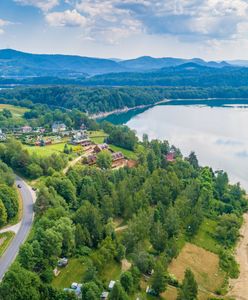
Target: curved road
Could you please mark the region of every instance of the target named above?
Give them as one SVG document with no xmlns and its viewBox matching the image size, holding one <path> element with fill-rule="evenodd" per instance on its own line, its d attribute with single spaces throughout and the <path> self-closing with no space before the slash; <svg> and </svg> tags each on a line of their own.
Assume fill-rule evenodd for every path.
<svg viewBox="0 0 248 300">
<path fill-rule="evenodd" d="M 34 213 L 33 209 L 33 205 L 35 201 L 35 194 L 29 186 L 20 178 L 16 176 L 16 182 L 15 180 L 16 185 L 21 185 L 20 191 L 23 203 L 23 214 L 20 228 L 18 232 L 13 239 L 5 252 L 0 259 L 0 281 L 3 279 L 4 275 L 8 269 L 15 259 L 18 253 L 20 247 L 27 237 L 32 225 Z"/>
</svg>

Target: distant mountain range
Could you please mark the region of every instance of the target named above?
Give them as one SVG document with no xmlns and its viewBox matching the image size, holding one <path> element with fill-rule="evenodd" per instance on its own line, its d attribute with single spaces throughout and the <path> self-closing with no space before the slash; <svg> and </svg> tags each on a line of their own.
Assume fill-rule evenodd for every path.
<svg viewBox="0 0 248 300">
<path fill-rule="evenodd" d="M 192 63 L 200 66 L 219 69 L 225 67 L 229 67 L 232 65 L 239 65 L 238 62 L 218 62 L 212 61 L 208 62 L 198 58 L 189 59 L 173 58 L 169 57 L 161 58 L 154 58 L 149 56 L 145 56 L 134 59 L 127 60 L 94 58 L 88 57 L 65 55 L 39 54 L 34 54 L 26 53 L 10 49 L 0 50 L 0 76 L 5 77 L 14 77 L 18 78 L 33 77 L 49 77 L 72 78 L 82 78 L 97 75 L 113 73 L 132 72 L 150 72 L 166 68 L 170 68 Z"/>
</svg>

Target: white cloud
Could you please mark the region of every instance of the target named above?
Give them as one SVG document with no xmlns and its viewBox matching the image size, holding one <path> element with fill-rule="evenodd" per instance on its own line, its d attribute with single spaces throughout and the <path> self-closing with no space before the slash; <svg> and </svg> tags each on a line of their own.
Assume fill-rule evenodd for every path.
<svg viewBox="0 0 248 300">
<path fill-rule="evenodd" d="M 62 26 L 74 27 L 85 26 L 87 22 L 86 18 L 79 13 L 76 9 L 72 10 L 68 10 L 61 12 L 52 12 L 47 14 L 46 17 L 47 22 L 52 26 Z"/>
<path fill-rule="evenodd" d="M 37 7 L 43 11 L 46 21 L 52 26 L 57 26 L 84 27 L 83 33 L 84 37 L 90 40 L 96 40 L 103 42 L 115 43 L 123 39 L 141 34 L 169 37 L 175 37 L 183 41 L 200 41 L 206 43 L 212 40 L 231 40 L 235 38 L 244 39 L 247 37 L 246 31 L 248 22 L 248 0 L 140 0 L 13 0 L 24 5 L 32 5 Z M 57 5 L 59 9 L 52 11 Z"/>
<path fill-rule="evenodd" d="M 89 37 L 95 40 L 99 40 L 102 42 L 114 44 L 124 38 L 141 33 L 143 29 L 142 23 L 137 19 L 130 15 L 130 11 L 125 9 L 119 8 L 115 5 L 117 1 L 109 0 L 82 0 L 76 3 L 76 7 L 80 13 L 82 13 L 88 20 L 89 25 L 88 30 Z"/>
<path fill-rule="evenodd" d="M 12 22 L 2 19 L 0 19 L 0 35 L 4 34 L 5 33 L 4 28 L 5 27 L 13 23 L 10 23 Z"/>
<path fill-rule="evenodd" d="M 23 5 L 33 6 L 38 8 L 44 11 L 48 11 L 53 8 L 57 6 L 59 4 L 60 0 L 14 0 L 14 1 Z"/>
</svg>

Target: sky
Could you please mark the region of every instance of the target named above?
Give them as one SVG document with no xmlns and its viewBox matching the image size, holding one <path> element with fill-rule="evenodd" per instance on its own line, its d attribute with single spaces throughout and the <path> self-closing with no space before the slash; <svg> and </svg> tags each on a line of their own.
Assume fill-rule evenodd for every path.
<svg viewBox="0 0 248 300">
<path fill-rule="evenodd" d="M 116 58 L 132 58 L 147 55 L 157 57 L 181 57 L 186 58 L 199 57 L 210 60 L 248 59 L 248 0 L 101 0 L 0 0 L 0 48 L 10 48 L 33 53 L 50 53 L 73 54 L 95 57 Z"/>
</svg>

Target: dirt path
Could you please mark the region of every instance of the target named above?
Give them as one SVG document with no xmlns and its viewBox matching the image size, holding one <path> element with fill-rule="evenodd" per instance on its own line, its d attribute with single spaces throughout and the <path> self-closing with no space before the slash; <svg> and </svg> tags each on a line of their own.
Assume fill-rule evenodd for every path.
<svg viewBox="0 0 248 300">
<path fill-rule="evenodd" d="M 234 279 L 230 280 L 230 291 L 227 296 L 233 297 L 237 300 L 248 300 L 248 214 L 244 214 L 244 223 L 240 231 L 240 233 L 242 237 L 238 245 L 236 252 L 236 259 L 240 266 L 240 274 L 238 279 Z"/>
<path fill-rule="evenodd" d="M 125 226 L 117 227 L 115 230 L 115 232 L 119 232 L 124 230 L 128 228 L 128 225 L 123 225 Z"/>
</svg>

